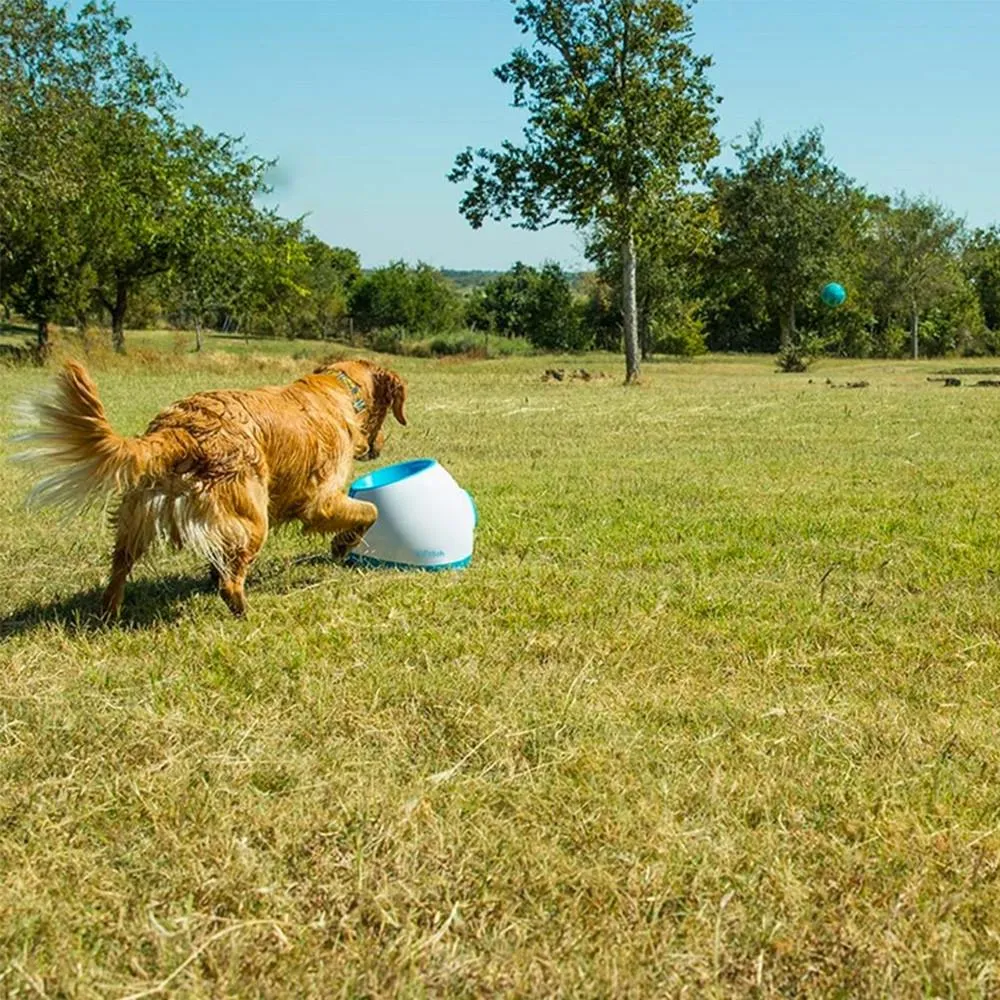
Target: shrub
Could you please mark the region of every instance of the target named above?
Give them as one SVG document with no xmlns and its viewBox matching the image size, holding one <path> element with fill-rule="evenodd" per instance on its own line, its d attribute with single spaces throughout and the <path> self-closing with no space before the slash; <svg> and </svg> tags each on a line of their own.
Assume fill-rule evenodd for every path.
<svg viewBox="0 0 1000 1000">
<path fill-rule="evenodd" d="M 426 356 L 456 356 L 461 355 L 478 358 L 499 357 L 521 354 L 531 353 L 532 349 L 531 345 L 523 339 L 494 336 L 467 330 L 439 334 L 430 339 L 407 346 L 407 353 L 413 353 L 422 348 L 426 350 Z"/>
<path fill-rule="evenodd" d="M 979 301 L 971 289 L 967 288 L 941 299 L 927 312 L 920 325 L 919 334 L 921 354 L 925 356 L 939 356 L 955 352 L 960 353 L 974 352 L 976 343 L 986 330 Z"/>
<path fill-rule="evenodd" d="M 703 335 L 700 330 L 680 328 L 658 337 L 656 344 L 657 353 L 687 357 L 691 357 L 706 353 L 707 349 Z"/>
<path fill-rule="evenodd" d="M 1000 331 L 995 331 L 984 327 L 978 334 L 972 334 L 964 337 L 960 343 L 960 353 L 966 357 L 996 356 L 1000 353 Z"/>
<path fill-rule="evenodd" d="M 777 359 L 778 371 L 792 373 L 806 371 L 826 346 L 824 342 L 813 333 L 803 332 L 798 335 L 797 341 L 779 352 Z"/>
<path fill-rule="evenodd" d="M 430 354 L 436 356 L 444 356 L 468 353 L 478 347 L 482 346 L 483 338 L 470 334 L 454 336 L 440 335 L 432 338 L 427 346 Z"/>
<path fill-rule="evenodd" d="M 777 356 L 776 362 L 779 371 L 787 373 L 805 372 L 814 359 L 804 354 L 799 347 L 794 345 L 782 349 Z"/>
<path fill-rule="evenodd" d="M 908 331 L 896 324 L 883 329 L 874 331 L 872 335 L 872 353 L 879 357 L 899 357 L 904 353 L 909 343 L 910 335 Z"/>
<path fill-rule="evenodd" d="M 678 303 L 671 318 L 655 322 L 652 326 L 649 353 L 656 353 L 689 357 L 705 353 L 707 349 L 704 333 L 704 324 L 697 311 L 699 305 L 694 302 Z"/>
<path fill-rule="evenodd" d="M 404 352 L 402 347 L 407 330 L 403 327 L 396 325 L 385 328 L 372 330 L 366 338 L 368 346 L 376 352 L 390 354 L 400 354 Z"/>
</svg>

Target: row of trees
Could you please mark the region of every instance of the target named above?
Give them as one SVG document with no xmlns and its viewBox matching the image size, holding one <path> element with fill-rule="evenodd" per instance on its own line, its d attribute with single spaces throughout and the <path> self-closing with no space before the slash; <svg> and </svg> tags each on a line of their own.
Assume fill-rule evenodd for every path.
<svg viewBox="0 0 1000 1000">
<path fill-rule="evenodd" d="M 569 276 L 555 263 L 548 263 L 539 269 L 519 263 L 508 271 L 464 290 L 437 270 L 422 262 L 413 267 L 400 260 L 364 274 L 351 287 L 348 304 L 354 329 L 363 334 L 390 330 L 402 337 L 420 338 L 443 332 L 466 329 L 509 338 L 521 338 L 540 350 L 586 350 L 598 342 L 589 312 L 590 294 L 575 292 Z M 601 343 L 605 346 L 621 347 L 617 321 L 612 317 L 613 330 Z M 393 338 L 379 337 L 379 343 L 388 344 Z M 588 284 L 596 288 L 596 280 L 591 278 Z"/>
<path fill-rule="evenodd" d="M 691 4 L 665 0 L 513 0 L 516 22 L 527 40 L 494 75 L 513 89 L 513 103 L 528 115 L 521 144 L 507 140 L 497 149 L 465 150 L 458 155 L 450 179 L 467 186 L 459 208 L 475 228 L 492 218 L 533 230 L 564 221 L 591 233 L 589 253 L 620 306 L 628 381 L 639 376 L 639 356 L 662 341 L 719 348 L 803 350 L 821 344 L 844 353 L 898 353 L 904 325 L 915 357 L 922 346 L 939 352 L 976 343 L 989 350 L 1000 335 L 995 307 L 1000 286 L 997 227 L 968 234 L 959 220 L 931 201 L 872 196 L 828 160 L 818 130 L 768 148 L 758 127 L 737 151 L 738 165 L 731 169 L 711 169 L 719 147 L 715 132 L 717 99 L 705 75 L 711 60 L 693 53 Z M 831 279 L 850 287 L 850 307 L 832 314 L 818 309 L 818 289 Z"/>
<path fill-rule="evenodd" d="M 397 263 L 363 274 L 356 252 L 329 245 L 264 204 L 269 161 L 250 155 L 233 136 L 213 135 L 179 120 L 182 88 L 163 65 L 145 59 L 128 40 L 129 25 L 107 0 L 87 2 L 75 16 L 42 0 L 0 0 L 0 305 L 32 320 L 45 347 L 50 321 L 83 324 L 103 315 L 121 351 L 126 324 L 166 320 L 201 332 L 204 326 L 277 336 L 334 336 L 352 324 L 360 333 L 391 329 L 416 336 L 467 326 L 554 350 L 625 349 L 628 378 L 636 377 L 642 355 L 704 350 L 828 350 L 850 355 L 996 350 L 1000 343 L 1000 228 L 971 231 L 932 200 L 872 195 L 830 161 L 817 129 L 769 146 L 758 126 L 737 150 L 734 167 L 713 168 L 717 100 L 705 76 L 710 61 L 693 53 L 689 7 L 670 0 L 513 0 L 516 20 L 529 41 L 495 72 L 527 114 L 524 142 L 459 154 L 450 178 L 467 186 L 460 209 L 475 227 L 494 217 L 534 230 L 561 220 L 583 229 L 595 270 L 575 289 L 557 265 L 517 266 L 465 295 L 430 265 Z M 849 288 L 848 304 L 834 312 L 820 305 L 817 290 L 830 279 Z"/>
<path fill-rule="evenodd" d="M 636 255 L 637 339 L 641 357 L 656 353 L 688 354 L 706 350 L 828 352 L 849 356 L 1000 352 L 1000 227 L 969 231 L 958 218 L 931 200 L 873 195 L 854 183 L 829 160 L 818 130 L 768 147 L 758 126 L 737 152 L 737 165 L 707 174 L 705 189 L 675 201 L 656 229 L 641 232 Z M 506 336 L 522 336 L 543 349 L 621 349 L 623 276 L 620 247 L 595 235 L 588 249 L 598 269 L 575 289 L 555 264 L 538 271 L 520 264 L 480 288 L 467 300 L 466 323 Z M 848 304 L 834 311 L 821 303 L 818 290 L 833 278 L 849 288 Z"/>
<path fill-rule="evenodd" d="M 785 351 L 828 351 L 849 356 L 996 352 L 1000 345 L 1000 228 L 969 230 L 958 217 L 930 199 L 873 194 L 851 180 L 828 158 L 818 129 L 768 146 L 758 125 L 736 152 L 736 166 L 709 172 L 704 190 L 687 195 L 686 216 L 676 214 L 673 232 L 664 240 L 661 231 L 650 234 L 639 253 L 640 341 L 644 350 L 656 350 L 665 333 L 672 342 L 716 350 Z M 818 290 L 829 280 L 840 281 L 850 292 L 846 305 L 833 311 L 821 303 Z M 597 247 L 603 273 L 612 282 L 615 272 L 614 254 Z"/>
<path fill-rule="evenodd" d="M 356 253 L 333 248 L 307 233 L 301 220 L 287 220 L 261 204 L 269 162 L 247 153 L 238 139 L 184 124 L 177 116 L 183 89 L 162 64 L 145 59 L 128 40 L 129 24 L 107 0 L 86 3 L 75 16 L 42 0 L 0 0 L 0 294 L 3 306 L 31 320 L 37 326 L 39 346 L 45 348 L 53 319 L 83 324 L 100 312 L 109 319 L 114 347 L 123 351 L 126 317 L 153 300 L 200 331 L 203 324 L 246 322 L 257 329 L 287 332 L 308 324 L 321 331 L 346 312 L 349 286 L 361 273 Z"/>
<path fill-rule="evenodd" d="M 828 159 L 818 129 L 769 147 L 764 144 L 759 125 L 737 153 L 738 166 L 712 174 L 710 194 L 716 229 L 710 254 L 703 263 L 700 287 L 708 344 L 714 348 L 791 349 L 811 341 L 842 354 L 944 353 L 957 350 L 993 352 L 1000 332 L 995 304 L 1000 287 L 1000 229 L 968 231 L 961 220 L 930 199 L 874 195 L 855 183 Z M 850 289 L 848 304 L 834 313 L 819 304 L 818 290 L 827 280 L 838 280 Z"/>
</svg>

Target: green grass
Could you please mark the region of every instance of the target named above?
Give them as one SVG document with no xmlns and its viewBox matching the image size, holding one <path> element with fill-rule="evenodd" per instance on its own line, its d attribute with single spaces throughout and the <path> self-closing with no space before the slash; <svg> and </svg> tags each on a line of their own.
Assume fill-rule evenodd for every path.
<svg viewBox="0 0 1000 1000">
<path fill-rule="evenodd" d="M 473 567 L 456 575 L 357 574 L 323 561 L 324 545 L 291 529 L 270 538 L 248 587 L 249 619 L 232 621 L 193 557 L 163 553 L 140 567 L 119 628 L 94 623 L 110 542 L 98 513 L 69 520 L 23 513 L 28 474 L 5 463 L 0 492 L 0 993 L 11 996 L 355 997 L 996 996 L 1000 988 L 996 915 L 1000 910 L 1000 669 L 997 553 L 1000 392 L 926 382 L 941 364 L 823 362 L 807 375 L 775 375 L 772 359 L 712 358 L 647 365 L 642 387 L 621 387 L 619 358 L 585 359 L 615 378 L 542 383 L 545 367 L 578 368 L 580 359 L 527 358 L 476 362 L 393 360 L 411 383 L 410 427 L 392 432 L 383 460 L 435 455 L 476 498 L 481 518 Z M 104 359 L 94 372 L 116 428 L 134 433 L 165 403 L 196 389 L 283 380 L 309 364 L 258 352 L 141 365 Z M 42 371 L 0 375 L 1 407 L 45 382 Z M 868 380 L 868 389 L 833 388 L 826 381 Z"/>
</svg>

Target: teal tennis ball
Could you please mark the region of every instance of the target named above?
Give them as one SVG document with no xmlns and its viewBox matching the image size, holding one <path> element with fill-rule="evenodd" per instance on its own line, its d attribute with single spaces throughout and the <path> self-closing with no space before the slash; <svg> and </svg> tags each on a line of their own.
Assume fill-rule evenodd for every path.
<svg viewBox="0 0 1000 1000">
<path fill-rule="evenodd" d="M 834 307 L 840 306 L 846 300 L 846 291 L 840 283 L 831 282 L 824 286 L 821 292 L 821 297 L 824 303 L 829 306 Z"/>
</svg>

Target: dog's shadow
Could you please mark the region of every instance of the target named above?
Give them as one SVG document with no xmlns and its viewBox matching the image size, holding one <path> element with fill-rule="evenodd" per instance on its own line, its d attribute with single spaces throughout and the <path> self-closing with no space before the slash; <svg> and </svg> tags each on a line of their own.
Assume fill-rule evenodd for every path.
<svg viewBox="0 0 1000 1000">
<path fill-rule="evenodd" d="M 190 613 L 190 600 L 197 595 L 216 594 L 217 588 L 206 571 L 205 575 L 179 574 L 128 581 L 121 616 L 110 622 L 101 616 L 102 586 L 66 596 L 58 596 L 47 602 L 31 602 L 0 618 L 0 640 L 31 632 L 48 625 L 56 625 L 71 633 L 96 632 L 112 629 L 127 631 L 149 629 L 176 622 Z M 248 581 L 248 597 L 252 602 L 254 593 L 281 595 L 302 589 L 302 581 L 289 581 L 288 568 L 301 566 L 319 568 L 330 573 L 330 583 L 338 572 L 347 572 L 347 566 L 327 555 L 312 554 L 266 564 L 256 568 Z M 319 577 L 306 585 L 324 582 Z"/>
<path fill-rule="evenodd" d="M 0 639 L 31 632 L 47 625 L 60 626 L 72 633 L 101 631 L 113 628 L 124 630 L 146 629 L 177 621 L 183 614 L 185 605 L 193 595 L 212 592 L 216 589 L 206 574 L 203 578 L 176 575 L 154 579 L 143 579 L 128 583 L 125 602 L 120 616 L 111 623 L 101 616 L 102 586 L 66 596 L 58 596 L 47 602 L 34 602 L 16 609 L 0 619 Z"/>
</svg>

